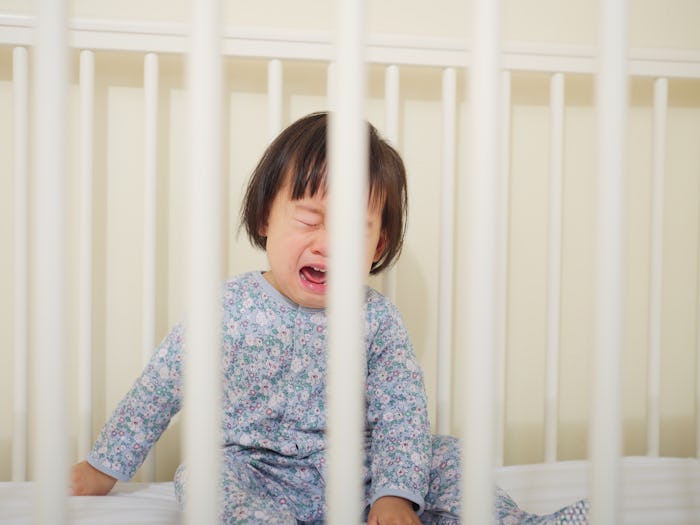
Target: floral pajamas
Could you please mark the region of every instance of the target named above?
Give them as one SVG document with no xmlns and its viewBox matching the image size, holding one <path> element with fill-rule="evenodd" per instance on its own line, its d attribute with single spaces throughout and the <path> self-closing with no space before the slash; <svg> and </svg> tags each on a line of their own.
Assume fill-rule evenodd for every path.
<svg viewBox="0 0 700 525">
<path fill-rule="evenodd" d="M 461 475 L 460 446 L 455 437 L 437 435 L 432 438 L 432 455 L 429 492 L 426 497 L 426 508 L 420 519 L 424 525 L 460 525 L 460 503 Z M 496 486 L 494 506 L 494 523 L 501 525 L 587 525 L 588 501 L 582 500 L 548 515 L 536 515 L 522 511 L 505 491 Z"/>
<path fill-rule="evenodd" d="M 223 441 L 222 519 L 226 524 L 315 522 L 323 519 L 324 455 L 327 317 L 324 310 L 301 307 L 278 293 L 259 272 L 251 272 L 227 282 L 222 293 Z M 400 496 L 414 503 L 425 524 L 458 523 L 459 493 L 459 448 L 453 438 L 430 436 L 423 377 L 398 309 L 378 292 L 368 288 L 365 305 L 366 391 L 366 469 L 367 505 L 386 495 Z M 177 325 L 154 352 L 151 360 L 104 427 L 87 459 L 94 467 L 121 480 L 130 480 L 181 405 L 184 329 Z M 181 467 L 176 476 L 176 494 L 182 503 L 185 472 Z M 497 501 L 510 502 L 499 491 Z M 518 508 L 504 503 L 503 509 Z M 578 521 L 552 523 L 585 523 Z"/>
<path fill-rule="evenodd" d="M 221 502 L 222 524 L 257 525 L 262 523 L 272 525 L 323 524 L 323 481 L 318 469 L 290 464 L 272 466 L 259 458 L 241 454 L 228 454 L 224 451 Z M 459 444 L 454 437 L 437 435 L 432 438 L 432 451 L 429 491 L 425 500 L 425 509 L 420 518 L 424 525 L 459 525 L 460 483 L 461 478 Z M 502 489 L 496 487 L 494 514 L 494 522 L 503 525 L 585 525 L 589 505 L 584 500 L 546 516 L 533 515 L 522 511 Z M 179 504 L 184 506 L 184 469 L 181 465 L 175 476 L 176 493 Z M 370 492 L 370 479 L 366 478 L 365 483 L 367 499 Z"/>
</svg>

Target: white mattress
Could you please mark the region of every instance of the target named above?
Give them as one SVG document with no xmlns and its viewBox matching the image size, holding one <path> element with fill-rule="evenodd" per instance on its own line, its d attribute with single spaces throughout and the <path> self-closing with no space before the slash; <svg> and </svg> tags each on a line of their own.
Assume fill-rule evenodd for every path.
<svg viewBox="0 0 700 525">
<path fill-rule="evenodd" d="M 622 473 L 623 487 L 620 495 L 621 525 L 700 525 L 700 459 L 679 458 L 624 457 L 622 461 Z M 589 464 L 585 460 L 544 464 L 511 466 L 499 469 L 496 474 L 497 482 L 511 495 L 521 508 L 536 513 L 548 513 L 589 494 L 588 480 Z"/>
<path fill-rule="evenodd" d="M 624 485 L 621 496 L 622 516 L 619 524 L 638 525 L 700 525 L 700 459 L 627 457 L 623 461 L 623 475 Z M 98 524 L 103 525 L 174 525 L 180 523 L 180 515 L 176 509 L 172 483 L 118 483 L 111 495 L 103 497 L 69 497 L 68 505 L 72 522 L 78 525 Z M 510 466 L 498 469 L 496 473 L 497 482 L 526 510 L 539 513 L 551 512 L 588 494 L 588 464 L 585 460 L 547 464 Z M 34 502 L 32 483 L 0 482 L 0 525 L 32 525 L 32 509 Z"/>
<path fill-rule="evenodd" d="M 95 497 L 97 496 L 68 497 L 70 523 L 81 525 L 173 525 L 180 523 L 180 514 L 176 507 L 172 482 L 148 483 L 123 483 L 119 482 L 108 496 Z M 0 525 L 33 525 L 32 509 L 34 504 L 34 495 L 33 484 L 29 482 L 0 482 Z"/>
</svg>

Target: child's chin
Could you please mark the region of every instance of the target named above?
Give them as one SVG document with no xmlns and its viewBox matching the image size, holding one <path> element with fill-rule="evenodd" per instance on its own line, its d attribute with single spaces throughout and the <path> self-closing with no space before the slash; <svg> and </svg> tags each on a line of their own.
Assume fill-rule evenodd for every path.
<svg viewBox="0 0 700 525">
<path fill-rule="evenodd" d="M 296 302 L 301 306 L 309 308 L 324 308 L 327 302 L 325 293 L 321 293 L 316 290 L 311 290 L 304 288 L 303 292 L 300 295 L 295 302 Z"/>
<path fill-rule="evenodd" d="M 309 308 L 326 308 L 326 303 L 325 296 L 315 299 L 305 299 L 299 302 L 301 306 Z"/>
</svg>

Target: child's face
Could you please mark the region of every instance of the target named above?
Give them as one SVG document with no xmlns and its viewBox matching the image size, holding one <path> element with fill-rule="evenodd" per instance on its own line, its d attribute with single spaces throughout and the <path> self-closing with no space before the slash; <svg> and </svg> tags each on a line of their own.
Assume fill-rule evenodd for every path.
<svg viewBox="0 0 700 525">
<path fill-rule="evenodd" d="M 306 307 L 321 308 L 326 306 L 327 274 L 328 263 L 327 198 L 319 192 L 313 197 L 308 196 L 298 200 L 292 200 L 290 186 L 286 184 L 278 193 L 272 204 L 267 223 L 261 233 L 267 237 L 266 251 L 271 270 L 264 275 L 272 285 L 284 295 L 296 303 Z M 369 273 L 372 263 L 380 258 L 384 244 L 381 226 L 381 205 L 376 205 L 368 209 L 366 219 L 364 268 L 365 274 Z"/>
</svg>

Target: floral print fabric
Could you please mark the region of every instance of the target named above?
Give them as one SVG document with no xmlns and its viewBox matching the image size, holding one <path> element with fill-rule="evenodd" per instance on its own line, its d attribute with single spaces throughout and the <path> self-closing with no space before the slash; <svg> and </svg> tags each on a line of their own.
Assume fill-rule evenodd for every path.
<svg viewBox="0 0 700 525">
<path fill-rule="evenodd" d="M 325 310 L 301 307 L 285 298 L 258 272 L 250 272 L 227 282 L 222 292 L 223 436 L 222 522 L 229 524 L 323 522 L 324 458 L 327 321 Z M 459 446 L 454 438 L 430 436 L 423 377 L 398 309 L 378 292 L 368 288 L 365 305 L 366 391 L 366 449 L 365 482 L 367 507 L 384 495 L 400 496 L 412 501 L 425 524 L 458 524 L 460 479 Z M 96 468 L 121 480 L 130 480 L 170 421 L 182 406 L 182 364 L 185 334 L 182 326 L 175 326 L 154 353 L 151 360 L 103 428 L 87 460 Z M 503 492 L 496 491 L 496 522 L 501 523 L 582 524 L 586 521 L 521 521 L 539 518 L 522 512 Z M 185 469 L 181 467 L 175 477 L 178 502 L 184 504 Z"/>
<path fill-rule="evenodd" d="M 226 283 L 223 291 L 222 352 L 224 389 L 222 431 L 226 453 L 251 458 L 261 454 L 265 463 L 280 464 L 280 468 L 314 468 L 323 476 L 324 431 L 326 424 L 326 364 L 327 320 L 325 310 L 305 308 L 289 301 L 272 287 L 259 272 L 250 272 Z M 401 495 L 422 508 L 427 487 L 430 456 L 430 435 L 422 373 L 416 359 L 403 322 L 396 307 L 378 292 L 368 288 L 365 305 L 365 336 L 367 355 L 366 438 L 369 459 L 365 478 L 372 479 L 369 503 L 386 494 Z M 93 466 L 121 480 L 130 479 L 182 403 L 182 362 L 184 331 L 179 325 L 164 340 L 141 375 L 102 430 L 88 460 Z"/>
</svg>

